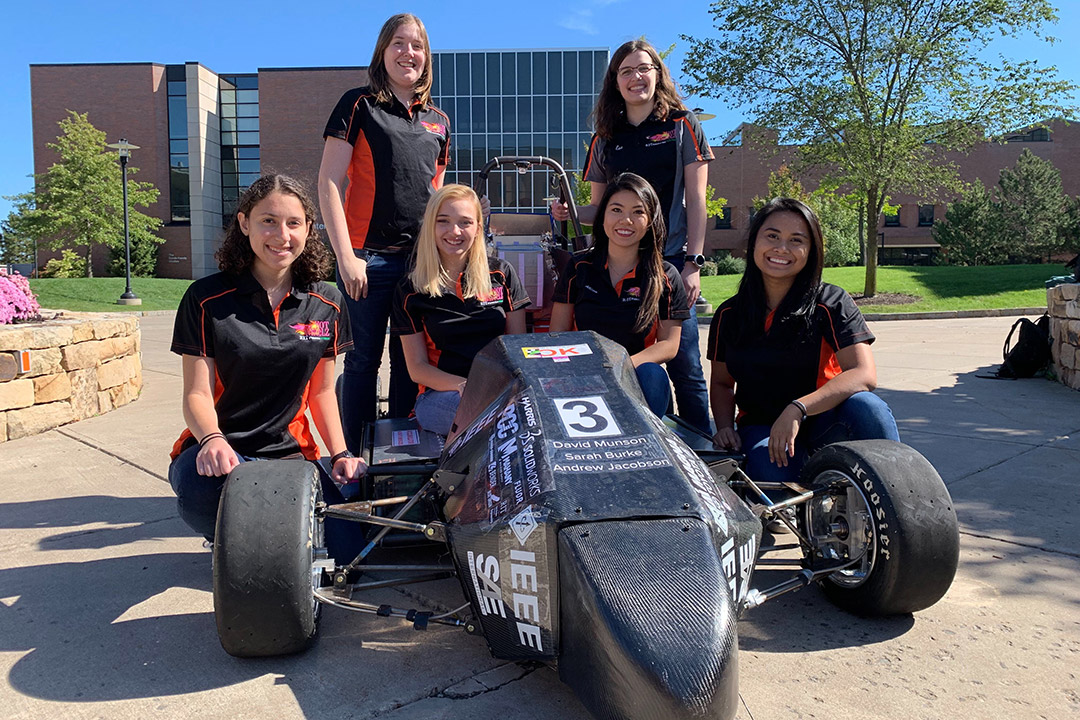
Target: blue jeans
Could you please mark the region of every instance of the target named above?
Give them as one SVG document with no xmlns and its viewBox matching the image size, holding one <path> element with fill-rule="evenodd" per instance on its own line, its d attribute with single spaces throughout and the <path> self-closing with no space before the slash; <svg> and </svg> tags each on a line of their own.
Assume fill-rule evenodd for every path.
<svg viewBox="0 0 1080 720">
<path fill-rule="evenodd" d="M 438 391 L 427 389 L 424 393 L 420 394 L 415 403 L 415 413 L 416 419 L 421 428 L 443 436 L 447 436 L 452 426 L 462 396 L 456 391 Z"/>
<path fill-rule="evenodd" d="M 349 316 L 354 348 L 345 354 L 341 403 L 343 426 L 347 447 L 355 452 L 360 450 L 364 423 L 373 422 L 377 416 L 377 382 L 395 288 L 408 271 L 408 253 L 384 254 L 355 251 L 358 257 L 367 257 L 368 295 L 356 301 L 343 291 Z M 412 409 L 418 390 L 409 376 L 399 338 L 390 337 L 390 352 L 389 417 L 407 417 Z M 345 288 L 339 273 L 336 279 L 340 288 Z"/>
<path fill-rule="evenodd" d="M 667 374 L 659 364 L 650 362 L 644 362 L 635 369 L 637 377 L 647 404 L 650 410 L 659 417 L 664 417 L 671 400 L 670 384 Z"/>
<path fill-rule="evenodd" d="M 746 457 L 746 471 L 752 480 L 770 482 L 797 482 L 803 466 L 813 452 L 829 444 L 846 440 L 885 439 L 900 441 L 898 429 L 891 411 L 885 401 L 870 392 L 858 392 L 833 409 L 806 419 L 795 441 L 795 456 L 790 458 L 787 467 L 779 467 L 769 460 L 768 446 L 771 425 L 738 426 L 737 431 L 742 441 L 743 451 Z"/>
<path fill-rule="evenodd" d="M 681 418 L 708 435 L 713 434 L 709 413 L 708 390 L 702 367 L 699 343 L 699 330 L 698 319 L 695 307 L 691 305 L 689 318 L 682 323 L 679 350 L 675 357 L 666 363 L 667 368 L 674 391 L 678 414 Z M 684 256 L 673 256 L 664 258 L 681 272 L 685 263 Z"/>
</svg>

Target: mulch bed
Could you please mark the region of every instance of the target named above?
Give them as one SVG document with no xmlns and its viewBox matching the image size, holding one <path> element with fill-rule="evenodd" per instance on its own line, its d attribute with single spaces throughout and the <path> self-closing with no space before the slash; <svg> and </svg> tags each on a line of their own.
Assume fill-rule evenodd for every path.
<svg viewBox="0 0 1080 720">
<path fill-rule="evenodd" d="M 879 293 L 867 298 L 862 294 L 853 294 L 852 296 L 857 306 L 875 305 L 902 305 L 917 302 L 920 297 L 897 293 Z"/>
</svg>

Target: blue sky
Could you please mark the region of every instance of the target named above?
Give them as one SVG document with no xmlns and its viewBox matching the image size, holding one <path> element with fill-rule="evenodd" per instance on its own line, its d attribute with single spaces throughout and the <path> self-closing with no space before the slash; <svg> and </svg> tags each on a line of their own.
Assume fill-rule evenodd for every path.
<svg viewBox="0 0 1080 720">
<path fill-rule="evenodd" d="M 685 46 L 678 35 L 714 35 L 706 1 L 586 0 L 435 2 L 390 3 L 374 1 L 344 3 L 334 16 L 322 6 L 274 0 L 258 2 L 103 2 L 32 0 L 6 5 L 3 15 L 5 32 L 0 48 L 0 97 L 4 97 L 5 111 L 0 114 L 0 195 L 10 195 L 32 189 L 32 134 L 29 77 L 30 63 L 146 62 L 171 63 L 197 61 L 219 73 L 252 72 L 261 67 L 334 66 L 366 65 L 381 23 L 394 12 L 409 11 L 423 18 L 435 50 L 600 47 L 615 48 L 624 41 L 644 35 L 660 49 L 679 43 L 668 62 L 678 80 Z M 1064 77 L 1080 84 L 1080 57 L 1071 43 L 1080 31 L 1080 2 L 1058 2 L 1060 22 L 1049 34 L 1070 40 L 1052 46 L 1030 40 L 1002 44 L 1000 50 L 1010 57 L 1037 57 L 1042 64 L 1056 64 Z M 704 125 L 710 139 L 720 140 L 746 118 L 742 112 L 718 99 L 687 98 L 687 104 L 718 115 Z M 0 217 L 6 217 L 11 205 L 0 199 Z"/>
</svg>

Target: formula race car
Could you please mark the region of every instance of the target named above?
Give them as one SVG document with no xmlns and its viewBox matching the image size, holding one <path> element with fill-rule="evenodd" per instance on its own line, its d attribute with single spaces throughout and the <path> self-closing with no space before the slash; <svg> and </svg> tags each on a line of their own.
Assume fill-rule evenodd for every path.
<svg viewBox="0 0 1080 720">
<path fill-rule="evenodd" d="M 798 484 L 760 484 L 742 472 L 740 455 L 714 450 L 710 440 L 672 417 L 661 420 L 649 412 L 624 349 L 591 332 L 505 336 L 494 341 L 475 359 L 452 432 L 445 443 L 403 420 L 378 422 L 365 452 L 372 467 L 353 501 L 325 502 L 317 468 L 303 460 L 241 464 L 228 479 L 222 496 L 214 552 L 214 602 L 219 637 L 226 651 L 240 657 L 300 652 L 314 639 L 322 604 L 409 621 L 418 629 L 449 625 L 483 637 L 496 658 L 549 663 L 597 718 L 732 718 L 738 697 L 737 619 L 743 612 L 790 590 L 817 582 L 834 603 L 859 615 L 907 614 L 933 605 L 950 587 L 958 563 L 958 526 L 948 491 L 932 466 L 915 449 L 890 441 L 859 441 L 828 446 L 811 457 Z M 456 575 L 464 597 L 458 611 L 411 610 L 364 602 L 365 589 Z M 373 547 L 413 537 L 439 546 L 452 563 L 380 565 L 369 561 Z M 356 554 L 337 558 L 325 542 L 328 526 L 345 520 L 368 532 Z M 755 565 L 791 563 L 792 574 L 770 588 L 754 586 Z M 780 523 L 800 550 L 776 559 L 763 541 Z"/>
</svg>

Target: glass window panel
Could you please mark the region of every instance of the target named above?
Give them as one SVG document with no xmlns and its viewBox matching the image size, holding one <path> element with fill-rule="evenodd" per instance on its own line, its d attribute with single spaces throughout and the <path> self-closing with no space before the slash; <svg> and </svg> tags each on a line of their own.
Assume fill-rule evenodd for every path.
<svg viewBox="0 0 1080 720">
<path fill-rule="evenodd" d="M 565 168 L 565 164 L 563 161 L 563 155 L 560 136 L 556 134 L 553 134 L 548 136 L 547 156 L 554 160 Z"/>
<path fill-rule="evenodd" d="M 541 97 L 534 97 L 532 100 L 533 115 L 532 124 L 533 131 L 541 131 L 546 130 L 547 125 L 546 112 L 546 106 L 547 98 Z"/>
<path fill-rule="evenodd" d="M 451 116 L 454 126 L 461 132 L 469 132 L 471 129 L 471 102 L 466 98 L 459 98 L 455 105 L 456 115 Z"/>
<path fill-rule="evenodd" d="M 534 134 L 531 139 L 532 146 L 533 150 L 532 154 L 539 156 L 548 156 L 547 139 L 546 134 Z M 538 175 L 542 173 L 535 173 Z"/>
<path fill-rule="evenodd" d="M 184 154 L 188 153 L 188 142 L 185 138 L 181 140 L 170 140 L 169 145 L 170 153 L 180 153 Z"/>
<path fill-rule="evenodd" d="M 491 203 L 492 207 L 502 207 L 503 189 L 500 177 L 494 177 L 488 182 L 486 190 L 487 195 Z"/>
<path fill-rule="evenodd" d="M 220 128 L 222 132 L 234 132 L 237 130 L 236 119 L 234 118 L 222 117 L 220 120 Z"/>
<path fill-rule="evenodd" d="M 501 62 L 499 53 L 492 52 L 486 54 L 487 78 L 487 94 L 498 94 L 501 87 Z"/>
<path fill-rule="evenodd" d="M 259 132 L 237 132 L 237 144 L 256 145 L 259 143 Z"/>
<path fill-rule="evenodd" d="M 594 103 L 593 98 L 585 96 L 579 96 L 578 101 L 578 126 L 574 129 L 581 130 L 588 130 L 591 128 L 590 117 Z"/>
<path fill-rule="evenodd" d="M 220 102 L 224 104 L 234 104 L 236 101 L 236 90 L 224 90 L 224 89 L 220 91 Z"/>
<path fill-rule="evenodd" d="M 258 90 L 238 90 L 236 93 L 236 99 L 237 103 L 258 103 Z"/>
<path fill-rule="evenodd" d="M 595 80 L 593 74 L 592 53 L 587 51 L 578 53 L 577 61 L 578 63 L 578 83 L 577 92 L 582 93 L 591 93 L 595 91 Z"/>
<path fill-rule="evenodd" d="M 249 159 L 247 160 L 241 160 L 237 161 L 238 171 L 244 173 L 256 173 L 260 172 L 260 159 Z"/>
<path fill-rule="evenodd" d="M 562 58 L 561 53 L 555 52 L 549 52 L 547 59 L 547 77 L 548 83 L 547 92 L 550 94 L 558 94 L 562 92 Z"/>
<path fill-rule="evenodd" d="M 444 95 L 455 95 L 455 64 L 454 55 L 450 54 L 442 54 L 439 67 L 439 72 L 441 87 Z"/>
<path fill-rule="evenodd" d="M 531 209 L 539 207 L 543 204 L 543 198 L 548 196 L 548 187 L 546 173 L 531 173 L 531 187 L 527 196 L 523 198 L 522 207 Z"/>
<path fill-rule="evenodd" d="M 564 164 L 564 168 L 568 171 L 571 169 L 577 170 L 581 169 L 581 165 L 575 162 L 575 157 L 576 135 L 567 133 L 561 136 L 561 142 Z"/>
<path fill-rule="evenodd" d="M 471 53 L 471 91 L 473 95 L 481 95 L 486 92 L 484 55 L 480 53 Z"/>
<path fill-rule="evenodd" d="M 483 139 L 477 138 L 477 144 L 474 148 L 473 153 L 473 164 L 472 168 L 474 171 L 478 170 L 491 159 L 492 155 Z"/>
<path fill-rule="evenodd" d="M 169 132 L 171 137 L 177 138 L 182 137 L 187 137 L 187 119 L 186 98 L 182 97 L 169 97 L 168 102 Z"/>
<path fill-rule="evenodd" d="M 220 113 L 222 117 L 236 117 L 237 106 L 232 104 L 222 105 L 220 109 Z"/>
<path fill-rule="evenodd" d="M 239 186 L 245 188 L 257 180 L 261 175 L 257 172 L 253 173 L 241 173 L 239 176 Z"/>
<path fill-rule="evenodd" d="M 168 65 L 166 68 L 166 79 L 169 81 L 183 81 L 186 76 L 186 68 L 182 65 Z"/>
<path fill-rule="evenodd" d="M 456 55 L 456 67 L 457 95 L 468 95 L 472 92 L 470 82 L 469 55 L 466 53 L 460 53 Z"/>
<path fill-rule="evenodd" d="M 517 76 L 517 94 L 525 95 L 531 93 L 532 84 L 531 79 L 531 53 L 520 52 L 516 54 Z"/>
<path fill-rule="evenodd" d="M 533 78 L 533 85 L 532 90 L 533 94 L 542 94 L 547 91 L 546 72 L 547 64 L 546 53 L 542 52 L 532 52 Z"/>
<path fill-rule="evenodd" d="M 501 53 L 502 75 L 502 93 L 505 95 L 511 95 L 516 92 L 515 81 L 516 77 L 515 58 L 515 53 Z"/>
<path fill-rule="evenodd" d="M 509 154 L 513 154 L 512 150 L 508 153 L 503 145 L 502 139 L 502 135 L 487 135 L 487 149 L 489 158 Z"/>
<path fill-rule="evenodd" d="M 532 118 L 531 99 L 526 97 L 519 97 L 517 101 L 518 113 L 517 121 L 518 121 L 518 131 L 530 131 L 532 128 Z"/>
<path fill-rule="evenodd" d="M 249 75 L 247 76 L 237 76 L 233 84 L 237 87 L 238 90 L 254 90 L 258 88 L 258 78 L 254 75 Z"/>
<path fill-rule="evenodd" d="M 236 150 L 238 159 L 259 159 L 260 155 L 258 147 L 241 147 Z"/>
<path fill-rule="evenodd" d="M 228 188 L 223 188 L 223 199 L 227 201 L 235 202 L 239 197 L 239 190 L 233 186 Z"/>
<path fill-rule="evenodd" d="M 237 132 L 229 132 L 223 131 L 221 134 L 221 144 L 228 145 L 237 145 Z"/>
<path fill-rule="evenodd" d="M 524 156 L 529 156 L 533 154 L 531 136 L 524 134 L 517 135 L 516 148 L 517 154 Z"/>
<path fill-rule="evenodd" d="M 256 118 L 240 118 L 236 120 L 236 125 L 237 129 L 242 131 L 247 130 L 259 130 L 259 118 L 255 117 Z"/>
<path fill-rule="evenodd" d="M 601 84 L 608 65 L 608 60 L 607 53 L 603 51 L 595 51 L 593 55 L 593 75 L 596 85 L 593 91 L 598 91 Z"/>
<path fill-rule="evenodd" d="M 242 117 L 257 117 L 258 115 L 259 106 L 254 104 L 247 104 L 245 105 L 239 105 L 235 106 L 237 116 Z"/>
<path fill-rule="evenodd" d="M 486 104 L 484 97 L 472 97 L 472 123 L 471 127 L 473 132 L 486 132 L 485 115 Z"/>
<path fill-rule="evenodd" d="M 227 158 L 223 158 L 221 161 L 221 170 L 223 174 L 234 173 L 238 172 L 238 164 L 235 159 Z"/>
<path fill-rule="evenodd" d="M 231 172 L 229 173 L 222 173 L 222 182 L 223 186 L 234 187 L 238 186 L 239 180 L 239 174 Z"/>
<path fill-rule="evenodd" d="M 502 99 L 501 109 L 503 132 L 514 132 L 518 130 L 517 113 L 517 100 L 511 97 Z"/>
<path fill-rule="evenodd" d="M 577 52 L 560 52 L 563 64 L 563 81 L 562 92 L 569 94 L 578 92 L 577 83 Z"/>
<path fill-rule="evenodd" d="M 431 59 L 432 81 L 431 93 L 433 96 L 437 96 L 441 95 L 441 76 L 440 72 L 441 62 L 441 54 L 433 54 Z"/>
<path fill-rule="evenodd" d="M 565 98 L 555 97 L 548 98 L 548 122 L 547 129 L 550 131 L 562 131 L 563 107 L 562 102 Z"/>
<path fill-rule="evenodd" d="M 472 169 L 471 160 L 472 136 L 468 135 L 456 135 L 452 142 L 457 145 L 458 157 L 457 168 L 460 172 Z"/>
<path fill-rule="evenodd" d="M 186 95 L 186 81 L 169 81 L 167 84 L 167 95 L 171 96 L 175 95 L 179 95 L 181 96 Z"/>
<path fill-rule="evenodd" d="M 170 155 L 170 166 L 176 168 L 189 168 L 189 157 L 186 153 L 181 155 Z"/>
<path fill-rule="evenodd" d="M 566 96 L 562 98 L 563 110 L 563 125 L 561 129 L 567 131 L 573 131 L 577 129 L 576 124 L 578 117 L 577 108 L 579 99 L 575 96 Z"/>
<path fill-rule="evenodd" d="M 502 99 L 495 97 L 489 97 L 487 100 L 487 132 L 502 132 L 502 123 L 500 119 L 502 106 Z"/>
</svg>

